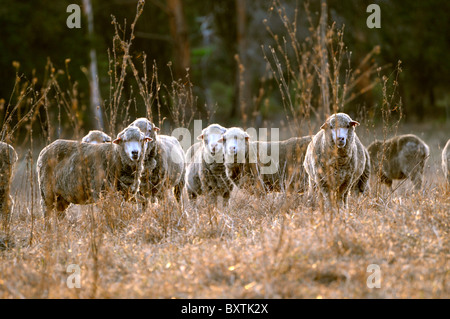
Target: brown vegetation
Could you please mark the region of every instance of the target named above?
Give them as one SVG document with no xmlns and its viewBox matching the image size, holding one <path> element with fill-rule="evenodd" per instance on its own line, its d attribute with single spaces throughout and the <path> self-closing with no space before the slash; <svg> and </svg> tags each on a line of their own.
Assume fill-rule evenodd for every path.
<svg viewBox="0 0 450 319">
<path fill-rule="evenodd" d="M 10 219 L 2 222 L 0 233 L 0 298 L 449 298 L 450 194 L 440 170 L 442 149 L 447 139 L 448 126 L 409 126 L 401 123 L 401 103 L 396 101 L 399 67 L 395 76 L 382 77 L 379 73 L 382 95 L 382 124 L 375 124 L 374 115 L 359 116 L 358 136 L 365 146 L 381 135 L 385 139 L 392 136 L 414 132 L 430 146 L 430 158 L 425 168 L 423 188 L 413 193 L 404 182 L 395 182 L 393 191 L 382 188 L 373 180 L 370 191 L 358 197 L 349 197 L 348 209 L 332 214 L 322 208 L 311 208 L 300 194 L 274 192 L 261 197 L 253 196 L 247 189 L 233 190 L 228 205 L 209 206 L 205 197 L 200 196 L 195 204 L 189 202 L 186 191 L 179 205 L 172 194 L 144 209 L 137 203 L 125 202 L 116 193 L 108 193 L 94 204 L 69 206 L 64 219 L 50 218 L 53 227 L 45 227 L 44 218 L 39 205 L 35 156 L 43 147 L 35 144 L 50 143 L 56 131 L 62 131 L 78 140 L 83 134 L 80 121 L 76 86 L 69 92 L 62 91 L 58 84 L 60 72 L 48 63 L 48 78 L 37 91 L 34 80 L 26 83 L 18 77 L 14 89 L 14 97 L 5 109 L 10 110 L 1 131 L 6 140 L 12 139 L 19 128 L 26 127 L 26 137 L 16 149 L 19 156 L 18 168 L 10 189 L 15 203 Z M 313 37 L 302 47 L 296 41 L 295 32 L 291 33 L 298 60 L 291 64 L 281 41 L 266 57 L 282 94 L 287 124 L 280 136 L 302 136 L 301 129 L 305 123 L 311 133 L 316 133 L 327 109 L 343 112 L 348 102 L 361 92 L 351 92 L 363 75 L 345 71 L 345 86 L 338 81 L 343 58 L 343 33 L 333 27 L 328 30 L 329 41 L 320 42 L 320 33 L 313 30 Z M 177 126 L 188 126 L 185 115 L 195 114 L 195 100 L 190 82 L 174 81 L 169 89 L 158 82 L 156 63 L 149 79 L 144 58 L 141 75 L 129 55 L 135 19 L 129 39 L 114 19 L 116 34 L 110 59 L 111 92 L 109 100 L 105 103 L 107 132 L 112 134 L 130 123 L 129 109 L 136 97 L 124 98 L 123 89 L 127 70 L 131 69 L 147 111 L 146 117 L 163 129 L 164 119 L 152 111 L 152 106 L 169 108 Z M 323 42 L 328 43 L 329 60 L 334 69 L 313 69 L 322 51 L 313 49 Z M 81 288 L 69 288 L 67 284 L 69 278 L 68 265 L 80 266 Z M 374 264 L 380 267 L 380 288 L 370 288 L 367 284 L 369 277 L 368 266 Z M 58 112 L 65 113 L 69 124 L 51 124 L 49 108 L 58 104 Z M 32 128 L 35 122 L 43 126 L 44 140 L 37 142 Z M 367 54 L 368 75 L 382 71 L 368 62 L 374 53 Z M 313 108 L 313 101 L 323 100 L 320 110 Z M 17 125 L 10 127 L 12 115 L 19 117 Z M 27 112 L 18 113 L 19 105 L 28 107 Z M 276 54 L 283 57 L 283 66 Z M 161 93 L 166 88 L 168 97 Z"/>
</svg>

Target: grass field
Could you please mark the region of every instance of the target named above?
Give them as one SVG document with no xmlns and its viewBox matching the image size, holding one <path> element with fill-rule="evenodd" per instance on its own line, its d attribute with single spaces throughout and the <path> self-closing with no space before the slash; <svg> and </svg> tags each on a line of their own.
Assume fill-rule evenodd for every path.
<svg viewBox="0 0 450 319">
<path fill-rule="evenodd" d="M 420 127 L 413 128 L 430 145 L 431 156 L 427 164 L 425 186 L 419 194 L 412 191 L 410 182 L 405 182 L 392 194 L 385 190 L 376 197 L 373 184 L 369 195 L 350 199 L 350 209 L 334 216 L 325 211 L 310 209 L 300 195 L 274 193 L 262 198 L 250 197 L 244 190 L 234 191 L 229 207 L 209 207 L 201 201 L 194 205 L 185 198 L 182 208 L 178 206 L 172 197 L 141 212 L 135 204 L 122 203 L 111 196 L 94 205 L 69 207 L 65 220 L 58 222 L 54 219 L 52 230 L 45 230 L 34 175 L 31 180 L 25 161 L 18 166 L 12 192 L 16 204 L 8 227 L 0 232 L 0 298 L 450 298 L 449 237 L 450 193 L 444 182 L 440 165 L 440 152 L 445 140 L 445 128 Z M 80 288 L 68 288 L 67 281 L 72 272 L 66 270 L 71 263 L 80 266 Z M 379 266 L 380 288 L 369 288 L 367 284 L 373 264 Z M 361 126 L 357 131 L 366 143 L 376 134 L 367 134 Z M 411 132 L 412 128 L 399 125 L 399 133 Z"/>
<path fill-rule="evenodd" d="M 264 54 L 276 89 L 280 90 L 281 104 L 277 102 L 277 114 L 303 132 L 316 133 L 321 124 L 309 125 L 324 110 L 329 114 L 344 110 L 351 101 L 365 92 L 373 90 L 378 96 L 376 104 L 367 106 L 383 123 L 373 126 L 374 114 L 355 119 L 362 124 L 355 130 L 366 147 L 375 138 L 407 133 L 417 134 L 429 145 L 431 153 L 425 171 L 425 182 L 421 192 L 413 192 L 410 181 L 394 183 L 394 193 L 384 189 L 380 192 L 372 179 L 369 193 L 358 198 L 350 198 L 349 209 L 335 214 L 308 206 L 302 194 L 273 193 L 261 198 L 253 197 L 244 190 L 233 190 L 230 206 L 208 206 L 201 197 L 196 204 L 189 202 L 185 195 L 181 206 L 171 196 L 142 212 L 137 204 L 123 202 L 111 195 L 92 205 L 69 207 L 65 220 L 52 219 L 52 228 L 44 227 L 34 163 L 41 148 L 60 132 L 81 139 L 82 117 L 76 84 L 67 91 L 58 84 L 70 76 L 48 64 L 49 78 L 37 89 L 33 80 L 29 83 L 17 77 L 11 103 L 4 109 L 10 112 L 2 128 L 11 142 L 18 138 L 20 127 L 27 136 L 21 147 L 14 144 L 20 158 L 12 185 L 12 193 L 15 203 L 9 222 L 4 222 L 0 231 L 0 298 L 450 298 L 450 187 L 445 184 L 441 166 L 441 151 L 449 137 L 450 126 L 432 123 L 416 124 L 390 123 L 401 114 L 401 102 L 398 98 L 400 60 L 395 70 L 386 71 L 371 61 L 378 49 L 374 48 L 357 67 L 343 65 L 348 57 L 342 30 L 325 26 L 326 19 L 309 29 L 312 34 L 303 41 L 298 38 L 277 0 L 274 5 L 290 36 L 289 41 L 281 43 L 284 38 L 273 33 L 275 46 Z M 156 67 L 148 74 L 146 62 L 136 67 L 129 54 L 133 36 L 119 33 L 122 29 L 114 19 L 115 35 L 109 60 L 111 85 L 109 98 L 103 107 L 110 132 L 127 120 L 135 97 L 141 97 L 148 114 L 158 118 L 161 107 L 170 110 L 173 122 L 178 126 L 188 126 L 190 114 L 196 116 L 196 101 L 189 78 L 166 87 L 168 93 L 161 96 Z M 124 81 L 128 71 L 135 79 L 139 94 L 125 98 Z M 33 132 L 33 123 L 42 125 L 42 136 Z M 261 92 L 260 101 L 268 100 L 272 92 Z M 280 134 L 284 139 L 294 135 L 287 130 Z M 21 120 L 9 131 L 9 126 L 16 117 Z M 273 119 L 266 126 L 282 126 Z M 135 23 L 143 9 L 138 5 Z M 68 288 L 73 282 L 81 284 L 79 288 Z M 68 124 L 61 120 L 59 112 L 66 116 Z M 242 127 L 247 118 L 242 114 Z M 368 85 L 356 87 L 366 80 Z M 151 113 L 156 107 L 158 115 Z"/>
</svg>

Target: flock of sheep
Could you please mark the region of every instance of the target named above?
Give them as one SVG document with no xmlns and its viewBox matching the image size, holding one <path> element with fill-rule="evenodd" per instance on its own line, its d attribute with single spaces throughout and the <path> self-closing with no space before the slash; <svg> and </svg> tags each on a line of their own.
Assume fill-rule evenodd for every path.
<svg viewBox="0 0 450 319">
<path fill-rule="evenodd" d="M 294 137 L 287 140 L 274 142 L 252 141 L 248 133 L 238 127 L 226 128 L 218 124 L 211 124 L 203 130 L 196 143 L 185 152 L 175 137 L 159 134 L 159 128 L 145 118 L 135 120 L 112 140 L 108 135 L 100 131 L 92 131 L 80 141 L 58 139 L 41 150 L 37 163 L 37 169 L 42 209 L 45 217 L 49 217 L 55 209 L 61 217 L 70 204 L 89 204 L 97 202 L 106 191 L 119 191 L 126 200 L 137 200 L 144 206 L 164 198 L 168 191 L 172 191 L 178 203 L 185 188 L 190 200 L 194 200 L 200 195 L 204 195 L 216 205 L 220 196 L 226 206 L 233 188 L 243 188 L 257 195 L 282 191 L 307 192 L 309 200 L 313 202 L 319 192 L 328 208 L 334 205 L 347 207 L 349 193 L 361 194 L 367 190 L 369 178 L 371 174 L 391 188 L 393 179 L 410 179 L 417 191 L 422 187 L 424 166 L 429 155 L 429 147 L 419 138 L 412 134 L 397 136 L 385 141 L 375 141 L 366 148 L 356 135 L 355 128 L 359 124 L 344 113 L 337 113 L 330 116 L 315 136 Z M 0 142 L 0 214 L 8 217 L 12 203 L 9 189 L 14 164 L 17 160 L 17 154 L 11 145 Z M 450 139 L 442 151 L 442 169 L 450 186 Z"/>
</svg>

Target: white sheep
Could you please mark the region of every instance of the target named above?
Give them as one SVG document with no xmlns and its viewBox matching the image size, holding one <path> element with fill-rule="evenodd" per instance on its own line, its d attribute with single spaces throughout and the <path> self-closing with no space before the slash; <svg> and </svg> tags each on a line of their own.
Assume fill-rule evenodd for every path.
<svg viewBox="0 0 450 319">
<path fill-rule="evenodd" d="M 305 190 L 306 186 L 306 174 L 302 165 L 307 147 L 313 136 L 295 137 L 282 141 L 272 141 L 268 142 L 260 141 L 250 141 L 250 136 L 240 128 L 234 127 L 228 129 L 226 133 L 222 135 L 222 141 L 224 145 L 225 163 L 227 176 L 236 186 L 240 188 L 244 187 L 257 193 L 266 193 L 269 191 L 294 191 L 301 192 Z"/>
<path fill-rule="evenodd" d="M 109 143 L 112 141 L 111 137 L 105 133 L 99 130 L 91 130 L 87 135 L 82 138 L 82 142 L 94 144 Z"/>
<path fill-rule="evenodd" d="M 353 120 L 346 113 L 338 113 L 330 116 L 321 127 L 321 129 L 313 138 L 307 149 L 304 164 L 305 169 L 308 175 L 309 192 L 309 196 L 312 200 L 315 189 L 319 189 L 325 201 L 325 204 L 329 207 L 334 204 L 348 206 L 348 195 L 357 182 L 358 184 L 357 189 L 365 190 L 367 186 L 370 169 L 370 159 L 365 148 L 359 139 L 355 132 L 355 127 L 360 124 Z"/>
<path fill-rule="evenodd" d="M 442 152 L 442 167 L 447 183 L 448 186 L 450 186 L 450 139 L 449 139 L 446 144 Z"/>
<path fill-rule="evenodd" d="M 112 143 L 92 144 L 69 140 L 57 140 L 47 146 L 40 152 L 37 162 L 38 179 L 41 196 L 41 204 L 45 218 L 49 216 L 55 208 L 62 217 L 65 210 L 70 204 L 90 204 L 99 200 L 102 192 L 113 190 L 121 192 L 126 199 L 134 197 L 139 188 L 139 181 L 143 166 L 143 157 L 147 142 L 152 139 L 145 136 L 138 128 L 128 127 L 118 134 L 117 138 Z"/>
<path fill-rule="evenodd" d="M 368 148 L 372 163 L 372 172 L 380 181 L 384 183 L 391 189 L 393 180 L 400 180 L 408 178 L 412 181 L 416 190 L 420 190 L 423 182 L 423 173 L 425 165 L 430 153 L 427 144 L 418 137 L 412 134 L 396 136 L 385 141 L 376 140 L 369 145 Z"/>
<path fill-rule="evenodd" d="M 195 199 L 199 195 L 206 194 L 215 204 L 219 196 L 223 197 L 225 205 L 227 204 L 232 190 L 232 184 L 226 175 L 224 163 L 224 156 L 222 150 L 222 144 L 220 140 L 227 129 L 218 124 L 212 124 L 202 130 L 202 134 L 196 138 L 202 141 L 200 144 L 196 143 L 189 148 L 186 153 L 186 188 L 190 199 Z"/>
<path fill-rule="evenodd" d="M 18 157 L 16 152 L 12 146 L 4 142 L 0 142 L 0 217 L 2 216 L 7 220 L 11 210 L 11 206 L 13 205 L 13 200 L 10 194 L 10 185 L 15 164 L 17 161 Z"/>
<path fill-rule="evenodd" d="M 161 201 L 166 191 L 173 188 L 174 195 L 177 201 L 180 202 L 183 188 L 184 188 L 185 166 L 184 153 L 180 143 L 175 137 L 159 134 L 160 129 L 153 124 L 152 122 L 145 118 L 139 118 L 129 125 L 136 126 L 148 137 L 153 140 L 148 143 L 144 161 L 144 170 L 141 179 L 140 193 L 147 198 L 149 198 L 153 201 L 156 197 Z"/>
<path fill-rule="evenodd" d="M 263 192 L 263 183 L 259 175 L 259 170 L 257 156 L 257 149 L 250 146 L 250 138 L 249 134 L 240 128 L 236 127 L 228 128 L 219 141 L 223 143 L 223 149 L 225 165 L 225 172 L 228 179 L 238 188 L 244 188 L 248 190 L 252 193 Z"/>
</svg>

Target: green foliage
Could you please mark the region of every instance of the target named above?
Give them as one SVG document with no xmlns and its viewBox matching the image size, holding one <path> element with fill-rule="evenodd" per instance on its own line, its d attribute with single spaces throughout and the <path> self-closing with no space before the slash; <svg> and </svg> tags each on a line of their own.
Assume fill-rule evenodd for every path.
<svg viewBox="0 0 450 319">
<path fill-rule="evenodd" d="M 11 93 L 16 71 L 12 65 L 13 61 L 17 61 L 21 64 L 20 72 L 30 77 L 32 70 L 36 70 L 36 76 L 42 78 L 48 57 L 52 60 L 57 68 L 65 68 L 64 60 L 71 58 L 71 76 L 79 82 L 83 91 L 87 90 L 87 81 L 79 67 L 88 64 L 89 54 L 86 48 L 88 44 L 85 29 L 69 29 L 66 25 L 66 20 L 69 14 L 66 10 L 68 4 L 74 1 L 54 1 L 48 0 L 26 1 L 3 0 L 0 7 L 1 41 L 2 54 L 0 56 L 0 66 L 4 75 L 0 78 L 0 98 L 8 99 Z"/>
<path fill-rule="evenodd" d="M 328 24 L 335 22 L 338 29 L 345 25 L 345 46 L 352 52 L 351 61 L 354 68 L 375 46 L 380 45 L 380 54 L 374 57 L 378 65 L 394 68 L 398 60 L 402 61 L 403 71 L 399 78 L 399 94 L 403 101 L 406 119 L 424 119 L 425 115 L 444 118 L 450 114 L 449 105 L 450 60 L 446 56 L 450 49 L 450 21 L 448 17 L 450 2 L 443 0 L 420 1 L 416 0 L 406 2 L 390 1 L 328 0 Z M 61 1 L 43 0 L 29 1 L 3 0 L 0 7 L 1 45 L 0 68 L 3 73 L 0 79 L 0 98 L 8 101 L 13 89 L 16 70 L 13 66 L 14 60 L 20 63 L 19 73 L 30 79 L 35 75 L 41 83 L 49 57 L 56 68 L 65 70 L 65 59 L 70 58 L 69 70 L 72 82 L 76 82 L 82 104 L 87 104 L 89 92 L 87 77 L 84 72 L 89 64 L 89 47 L 95 47 L 98 57 L 99 77 L 102 99 L 107 98 L 110 90 L 108 70 L 108 49 L 111 49 L 114 30 L 111 24 L 112 14 L 125 28 L 124 33 L 128 32 L 136 10 L 136 1 L 108 1 L 92 0 L 94 15 L 94 37 L 88 40 L 86 21 L 83 15 L 81 29 L 70 29 L 66 27 L 67 5 L 74 3 L 81 5 L 81 1 Z M 231 109 L 236 106 L 236 82 L 239 77 L 235 57 L 237 50 L 236 2 L 227 0 L 203 1 L 184 0 L 183 11 L 188 28 L 191 51 L 191 65 L 189 73 L 200 105 L 210 104 L 209 109 L 219 108 L 218 112 L 226 121 Z M 142 52 L 146 53 L 148 64 L 156 63 L 164 71 L 159 74 L 159 82 L 167 84 L 173 80 L 173 75 L 166 68 L 167 63 L 175 60 L 173 47 L 175 41 L 171 38 L 165 1 L 147 1 L 144 11 L 136 26 L 135 38 L 130 52 L 134 63 L 142 63 Z M 258 97 L 258 101 L 280 99 L 277 85 L 270 84 L 261 45 L 273 45 L 272 37 L 265 28 L 263 20 L 277 15 L 268 11 L 270 3 L 247 1 L 247 13 L 248 63 L 244 66 L 251 74 L 252 97 Z M 289 16 L 298 15 L 297 40 L 301 43 L 307 40 L 309 23 L 304 11 L 304 2 L 287 0 L 281 2 Z M 376 87 L 373 90 L 352 100 L 351 108 L 365 107 L 369 109 L 381 103 Z M 370 29 L 366 27 L 367 5 L 373 2 L 379 4 L 381 9 L 381 29 Z M 266 119 L 283 112 L 282 103 L 269 103 L 280 107 L 260 109 Z M 280 22 L 272 21 L 270 26 L 281 39 L 288 36 Z M 310 9 L 315 24 L 320 15 L 320 1 L 311 1 Z M 127 77 L 124 84 L 126 97 L 131 98 L 131 89 L 136 89 L 132 75 Z M 141 115 L 146 106 L 137 100 L 136 113 Z M 205 38 L 205 24 L 209 29 L 209 37 Z M 163 114 L 169 114 L 169 110 L 161 110 Z M 0 110 L 0 120 L 5 116 Z M 262 87 L 264 96 L 259 96 Z"/>
</svg>

